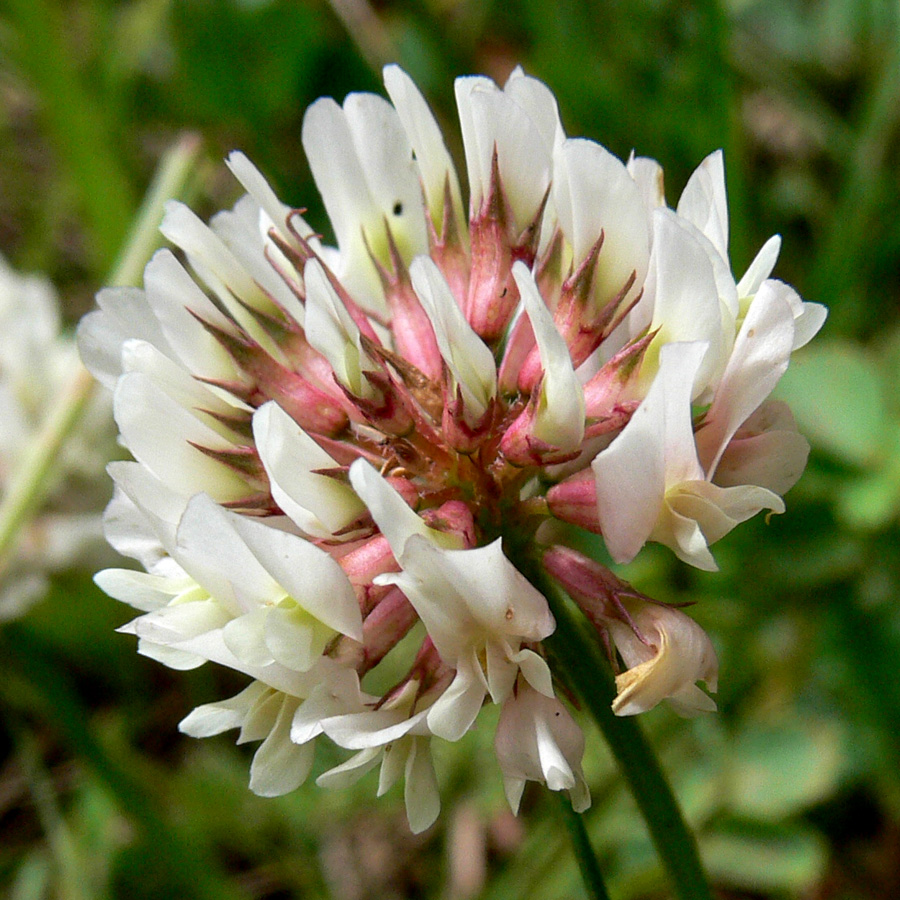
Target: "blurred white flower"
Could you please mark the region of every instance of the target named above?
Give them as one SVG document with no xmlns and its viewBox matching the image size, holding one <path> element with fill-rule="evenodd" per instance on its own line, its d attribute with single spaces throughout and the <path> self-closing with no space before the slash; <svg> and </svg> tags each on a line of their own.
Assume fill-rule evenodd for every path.
<svg viewBox="0 0 900 900">
<path fill-rule="evenodd" d="M 0 463 L 0 495 L 6 496 L 12 481 L 26 462 L 34 441 L 79 368 L 75 342 L 62 331 L 57 294 L 46 277 L 19 274 L 0 256 Z M 0 583 L 0 622 L 20 616 L 46 593 L 49 573 L 79 563 L 92 566 L 101 556 L 102 532 L 99 514 L 95 511 L 105 492 L 101 479 L 113 436 L 108 421 L 109 401 L 104 396 L 89 405 L 82 422 L 56 461 L 43 511 L 27 525 L 19 538 L 15 556 Z M 80 498 L 64 491 L 69 478 L 80 479 Z"/>
</svg>

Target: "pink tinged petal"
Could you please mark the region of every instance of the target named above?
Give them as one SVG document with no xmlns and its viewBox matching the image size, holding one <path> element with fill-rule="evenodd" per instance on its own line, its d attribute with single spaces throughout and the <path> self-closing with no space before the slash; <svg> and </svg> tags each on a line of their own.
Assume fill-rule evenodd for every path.
<svg viewBox="0 0 900 900">
<path fill-rule="evenodd" d="M 425 100 L 412 80 L 398 65 L 388 65 L 383 70 L 385 87 L 399 117 L 415 156 L 426 200 L 435 230 L 440 233 L 444 215 L 445 185 L 449 184 L 453 213 L 457 223 L 461 225 L 466 219 L 462 203 L 460 188 L 456 171 L 438 125 Z"/>
<path fill-rule="evenodd" d="M 315 469 L 329 469 L 337 466 L 336 461 L 327 453 L 273 401 L 259 408 L 253 416 L 253 431 L 256 447 L 269 479 L 272 496 L 281 509 L 305 532 L 315 537 L 326 538 L 347 527 L 364 513 L 365 508 L 351 488 L 333 478 L 315 473 Z"/>
<path fill-rule="evenodd" d="M 782 498 L 765 488 L 754 485 L 743 485 L 731 487 L 723 487 L 704 481 L 682 483 L 670 492 L 667 500 L 673 510 L 696 521 L 702 530 L 708 544 L 714 543 L 729 532 L 737 525 L 765 509 L 781 514 L 785 509 Z"/>
<path fill-rule="evenodd" d="M 536 723 L 536 732 L 539 763 L 549 789 L 555 791 L 571 789 L 575 784 L 575 777 L 565 757 L 556 743 L 544 719 L 538 719 Z"/>
<path fill-rule="evenodd" d="M 682 701 L 689 698 L 693 701 L 691 712 L 715 710 L 715 703 L 699 690 L 691 691 L 697 681 L 704 681 L 711 691 L 717 688 L 718 660 L 709 638 L 699 625 L 679 610 L 655 604 L 643 604 L 640 608 L 631 611 L 638 628 L 649 643 L 649 647 L 638 639 L 631 627 L 614 619 L 610 624 L 611 635 L 628 670 L 616 677 L 617 695 L 612 707 L 616 715 L 634 715 L 651 709 L 663 700 L 673 696 Z M 683 703 L 680 712 L 685 711 Z"/>
<path fill-rule="evenodd" d="M 789 407 L 782 401 L 768 401 L 761 406 L 742 426 L 726 448 L 716 469 L 714 482 L 724 487 L 749 484 L 762 486 L 782 496 L 796 483 L 805 468 L 809 453 L 809 443 L 799 432 Z"/>
<path fill-rule="evenodd" d="M 740 426 L 760 405 L 771 392 L 787 368 L 794 337 L 794 319 L 789 305 L 776 291 L 768 288 L 773 283 L 767 280 L 756 294 L 749 308 L 706 417 L 704 426 L 697 434 L 698 454 L 710 479 L 728 442 Z"/>
<path fill-rule="evenodd" d="M 214 736 L 228 730 L 241 727 L 250 709 L 261 697 L 268 690 L 267 686 L 255 680 L 248 687 L 232 698 L 203 705 L 196 708 L 178 724 L 178 728 L 181 733 L 197 738 Z"/>
<path fill-rule="evenodd" d="M 496 392 L 497 382 L 496 364 L 492 352 L 466 321 L 444 278 L 433 261 L 426 257 L 417 257 L 410 265 L 410 274 L 413 286 L 432 325 L 441 354 L 462 392 L 465 404 L 475 418 L 482 416 Z"/>
<path fill-rule="evenodd" d="M 590 805 L 590 797 L 584 779 L 581 766 L 585 743 L 583 733 L 566 708 L 556 698 L 544 696 L 521 684 L 519 688 L 504 704 L 498 724 L 495 740 L 495 748 L 503 774 L 507 797 L 514 812 L 517 811 L 524 781 L 531 780 L 546 783 L 551 790 L 568 790 L 575 810 L 581 812 Z"/>
<path fill-rule="evenodd" d="M 273 728 L 254 755 L 250 770 L 250 789 L 259 796 L 268 797 L 280 796 L 296 789 L 306 780 L 312 767 L 314 752 L 314 744 L 296 745 L 290 741 L 290 722 L 297 704 L 296 699 L 284 697 Z"/>
<path fill-rule="evenodd" d="M 712 243 L 722 259 L 728 260 L 728 248 L 729 230 L 723 153 L 718 149 L 705 158 L 690 177 L 678 202 L 677 214 L 694 224 Z"/>
<path fill-rule="evenodd" d="M 413 737 L 406 761 L 405 772 L 404 798 L 410 829 L 415 835 L 423 832 L 435 822 L 440 812 L 440 799 L 437 781 L 431 756 L 429 739 L 424 737 Z"/>
<path fill-rule="evenodd" d="M 765 280 L 769 278 L 773 270 L 780 252 L 782 241 L 780 235 L 774 235 L 766 241 L 738 283 L 736 288 L 739 299 L 748 298 L 754 296 Z"/>
<path fill-rule="evenodd" d="M 233 445 L 183 407 L 171 399 L 148 378 L 140 373 L 130 373 L 119 379 L 114 398 L 114 414 L 124 442 L 135 458 L 172 489 L 187 496 L 202 490 L 222 502 L 241 499 L 249 493 L 247 483 L 235 472 L 201 452 L 193 444 L 216 450 L 233 450 Z M 157 427 L 159 422 L 166 422 L 164 430 Z"/>
<path fill-rule="evenodd" d="M 689 478 L 703 478 L 696 455 L 691 424 L 690 399 L 693 381 L 706 348 L 700 343 L 668 345 L 662 349 L 659 370 L 646 397 L 623 430 L 610 445 L 597 456 L 591 466 L 596 480 L 599 520 L 605 542 L 614 560 L 621 563 L 630 561 L 650 537 L 662 514 L 667 487 L 672 483 Z"/>
<path fill-rule="evenodd" d="M 597 143 L 581 139 L 568 139 L 557 150 L 554 165 L 553 198 L 563 233 L 571 246 L 574 261 L 576 265 L 586 258 L 603 232 L 604 238 L 598 259 L 594 291 L 599 304 L 617 296 L 634 272 L 636 281 L 623 302 L 638 295 L 648 271 L 651 233 L 647 210 L 638 187 L 621 162 Z"/>
<path fill-rule="evenodd" d="M 565 451 L 576 450 L 584 438 L 585 414 L 584 392 L 574 369 L 567 345 L 559 332 L 530 272 L 525 264 L 520 261 L 514 264 L 512 270 L 536 339 L 544 372 L 540 390 L 540 397 L 533 432 L 539 440 Z"/>
</svg>

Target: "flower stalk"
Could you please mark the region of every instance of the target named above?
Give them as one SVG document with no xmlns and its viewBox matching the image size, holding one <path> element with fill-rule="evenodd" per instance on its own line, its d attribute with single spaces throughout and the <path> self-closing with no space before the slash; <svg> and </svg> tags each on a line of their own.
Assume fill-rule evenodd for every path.
<svg viewBox="0 0 900 900">
<path fill-rule="evenodd" d="M 635 718 L 616 716 L 611 709 L 617 692 L 607 660 L 596 642 L 588 637 L 569 611 L 569 604 L 562 591 L 535 566 L 530 572 L 547 598 L 557 624 L 556 632 L 545 643 L 560 676 L 570 682 L 584 707 L 597 724 L 612 751 L 645 820 L 652 839 L 677 897 L 681 900 L 711 900 L 712 896 L 699 856 L 695 839 L 688 829 L 671 788 L 651 746 Z M 579 860 L 583 875 L 586 868 Z"/>
</svg>

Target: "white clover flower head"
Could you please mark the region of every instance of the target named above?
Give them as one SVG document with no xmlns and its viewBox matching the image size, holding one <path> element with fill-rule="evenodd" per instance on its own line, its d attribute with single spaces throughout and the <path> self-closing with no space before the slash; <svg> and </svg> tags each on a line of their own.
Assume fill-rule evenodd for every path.
<svg viewBox="0 0 900 900">
<path fill-rule="evenodd" d="M 460 78 L 455 85 L 467 169 L 468 199 L 433 114 L 411 79 L 394 65 L 384 72 L 389 101 L 367 93 L 317 101 L 304 117 L 303 145 L 333 230 L 333 246 L 282 201 L 244 155 L 233 153 L 227 162 L 248 194 L 206 226 L 183 205 L 170 204 L 162 230 L 184 255 L 161 250 L 146 268 L 144 290 L 105 290 L 79 330 L 83 359 L 114 393 L 115 421 L 135 461 L 111 468 L 118 487 L 106 517 L 110 542 L 145 565 L 146 573 L 109 569 L 97 577 L 103 588 L 143 613 L 125 629 L 139 636 L 139 650 L 179 669 L 212 661 L 243 672 L 253 681 L 237 698 L 200 707 L 181 726 L 197 736 L 240 726 L 242 740 L 263 740 L 251 770 L 251 788 L 266 795 L 292 790 L 310 771 L 313 740 L 324 739 L 355 754 L 317 779 L 324 786 L 344 785 L 379 766 L 379 794 L 403 777 L 408 818 L 416 832 L 432 825 L 441 807 L 431 742 L 462 738 L 487 703 L 502 706 L 496 750 L 513 809 L 528 779 L 569 793 L 576 810 L 590 803 L 581 767 L 584 736 L 558 695 L 544 646 L 556 624 L 545 593 L 552 582 L 568 591 L 617 654 L 617 714 L 628 715 L 667 699 L 684 713 L 714 706 L 697 681 L 714 690 L 717 666 L 708 637 L 685 614 L 643 597 L 610 571 L 570 548 L 542 545 L 554 519 L 600 534 L 617 563 L 632 559 L 648 539 L 666 544 L 693 566 L 714 568 L 709 545 L 760 509 L 783 511 L 782 495 L 802 472 L 807 450 L 786 407 L 766 401 L 795 349 L 816 333 L 825 313 L 770 277 L 780 243 L 770 240 L 739 282 L 730 271 L 723 159 L 715 153 L 700 165 L 674 210 L 666 206 L 659 164 L 639 157 L 623 163 L 594 141 L 567 138 L 548 87 L 517 69 L 502 88 L 485 77 Z M 383 695 L 372 694 L 369 673 L 408 649 L 399 643 L 419 623 L 422 638 L 398 684 Z"/>
</svg>

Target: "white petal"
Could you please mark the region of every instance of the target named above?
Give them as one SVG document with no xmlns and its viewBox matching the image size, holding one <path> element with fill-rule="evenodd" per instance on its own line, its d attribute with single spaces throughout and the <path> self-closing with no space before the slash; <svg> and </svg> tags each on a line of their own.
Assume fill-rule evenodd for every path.
<svg viewBox="0 0 900 900">
<path fill-rule="evenodd" d="M 235 364 L 225 349 L 198 321 L 198 316 L 227 333 L 234 331 L 234 325 L 207 297 L 167 248 L 156 253 L 145 268 L 144 279 L 148 303 L 152 309 L 167 340 L 180 361 L 195 375 L 205 378 L 226 380 L 239 378 Z"/>
<path fill-rule="evenodd" d="M 386 100 L 374 94 L 354 93 L 346 98 L 343 109 L 377 212 L 378 222 L 369 237 L 370 247 L 383 261 L 387 261 L 386 251 L 379 252 L 372 244 L 376 234 L 383 231 L 383 222 L 387 221 L 402 257 L 408 261 L 416 255 L 428 252 L 428 236 L 422 192 L 417 167 L 412 157 L 412 149 L 396 110 Z"/>
<path fill-rule="evenodd" d="M 350 481 L 357 495 L 362 499 L 382 533 L 387 539 L 396 558 L 402 562 L 408 538 L 418 534 L 430 543 L 448 547 L 459 546 L 459 539 L 454 536 L 431 529 L 409 506 L 397 491 L 365 460 L 359 459 L 352 464 L 349 471 Z"/>
<path fill-rule="evenodd" d="M 251 667 L 264 668 L 272 664 L 276 659 L 266 644 L 265 635 L 265 626 L 270 611 L 266 608 L 258 608 L 244 614 L 227 623 L 222 630 L 222 638 L 227 648 L 241 664 Z"/>
<path fill-rule="evenodd" d="M 592 463 L 597 489 L 599 519 L 605 542 L 614 560 L 621 563 L 631 561 L 650 536 L 662 512 L 666 490 L 670 484 L 703 476 L 696 454 L 691 423 L 690 399 L 693 382 L 705 349 L 702 343 L 670 344 L 662 348 L 659 370 L 646 397 L 623 430 Z"/>
<path fill-rule="evenodd" d="M 665 206 L 664 179 L 664 173 L 662 167 L 656 160 L 646 157 L 637 157 L 632 154 L 627 162 L 626 167 L 639 189 L 648 212 L 661 206 Z"/>
<path fill-rule="evenodd" d="M 449 185 L 455 220 L 460 224 L 466 221 L 457 174 L 437 123 L 422 95 L 410 77 L 397 65 L 388 65 L 383 70 L 385 86 L 402 124 L 415 155 L 425 195 L 435 228 L 440 232 L 443 216 L 445 185 Z"/>
<path fill-rule="evenodd" d="M 328 537 L 349 525 L 363 514 L 365 507 L 351 489 L 333 478 L 317 474 L 312 470 L 334 468 L 338 464 L 273 401 L 261 406 L 253 416 L 253 431 L 255 444 L 270 481 L 272 495 L 278 505 L 303 531 L 316 537 Z"/>
<path fill-rule="evenodd" d="M 723 154 L 720 149 L 706 157 L 692 174 L 685 187 L 677 206 L 677 213 L 692 223 L 712 242 L 722 259 L 728 260 L 728 217 Z"/>
<path fill-rule="evenodd" d="M 373 389 L 363 376 L 363 370 L 371 370 L 376 367 L 362 349 L 359 329 L 332 285 L 318 260 L 310 259 L 305 268 L 304 275 L 307 293 L 305 326 L 307 340 L 314 349 L 319 351 L 330 363 L 339 382 L 358 397 L 371 397 Z"/>
<path fill-rule="evenodd" d="M 142 463 L 167 486 L 187 496 L 202 490 L 221 501 L 237 500 L 248 495 L 248 487 L 240 476 L 195 448 L 191 443 L 216 450 L 234 448 L 220 435 L 162 392 L 150 379 L 139 373 L 130 373 L 119 379 L 114 398 L 114 414 L 125 444 L 138 461 Z M 162 430 L 158 423 L 166 423 Z"/>
<path fill-rule="evenodd" d="M 421 833 L 431 826 L 437 818 L 440 811 L 440 798 L 435 774 L 427 738 L 415 737 L 407 759 L 405 775 L 404 797 L 410 828 L 414 834 Z"/>
<path fill-rule="evenodd" d="M 410 274 L 414 289 L 432 325 L 441 354 L 462 390 L 464 401 L 475 417 L 481 416 L 496 393 L 496 364 L 492 352 L 471 327 L 465 318 L 442 274 L 434 262 L 429 257 L 418 257 L 411 263 Z"/>
<path fill-rule="evenodd" d="M 273 528 L 260 521 L 234 514 L 232 521 L 235 530 L 264 569 L 301 607 L 327 626 L 358 641 L 363 639 L 361 614 L 353 587 L 340 565 L 330 554 L 302 538 Z"/>
<path fill-rule="evenodd" d="M 432 733 L 448 741 L 457 741 L 467 732 L 474 722 L 484 702 L 485 690 L 483 683 L 471 671 L 460 669 L 451 684 L 428 711 L 427 720 L 428 726 Z"/>
<path fill-rule="evenodd" d="M 268 797 L 280 796 L 296 789 L 305 781 L 312 767 L 314 750 L 313 743 L 298 746 L 290 741 L 290 722 L 297 704 L 285 697 L 274 726 L 255 754 L 250 768 L 250 789 L 259 796 Z"/>
<path fill-rule="evenodd" d="M 780 252 L 782 242 L 780 235 L 775 235 L 767 240 L 754 259 L 737 285 L 737 292 L 740 299 L 754 296 L 764 281 L 769 278 L 773 270 Z"/>
<path fill-rule="evenodd" d="M 566 342 L 561 336 L 529 270 L 523 262 L 519 261 L 514 264 L 512 271 L 537 341 L 544 375 L 541 385 L 541 397 L 534 430 L 535 437 L 564 451 L 576 450 L 584 438 L 585 415 L 584 392 L 574 369 Z"/>
<path fill-rule="evenodd" d="M 695 381 L 692 399 L 696 399 L 723 367 L 731 346 L 731 334 L 723 327 L 723 310 L 714 268 L 710 255 L 689 227 L 668 210 L 657 210 L 653 216 L 654 237 L 652 262 L 655 288 L 654 307 L 650 330 L 658 332 L 642 363 L 642 377 L 652 374 L 655 349 L 672 342 L 705 341 L 710 346 Z"/>
<path fill-rule="evenodd" d="M 569 139 L 558 149 L 554 164 L 553 196 L 563 233 L 570 244 L 576 264 L 583 261 L 603 232 L 604 238 L 598 261 L 594 291 L 600 304 L 619 294 L 634 272 L 635 282 L 627 297 L 632 298 L 640 291 L 648 270 L 651 232 L 647 210 L 638 187 L 621 162 L 600 145 L 583 139 Z"/>
<path fill-rule="evenodd" d="M 265 294 L 224 242 L 185 205 L 175 200 L 168 202 L 160 230 L 166 237 L 185 251 L 193 267 L 210 288 L 214 291 L 235 321 L 276 359 L 282 360 L 281 351 L 259 324 L 248 308 L 272 315 L 278 315 L 278 309 Z"/>
<path fill-rule="evenodd" d="M 321 787 L 332 788 L 345 788 L 355 783 L 379 763 L 382 753 L 382 747 L 364 749 L 340 765 L 325 772 L 316 779 L 316 784 Z"/>
<path fill-rule="evenodd" d="M 180 586 L 167 579 L 158 576 L 125 569 L 105 569 L 94 576 L 95 583 L 109 596 L 126 603 L 137 609 L 148 612 L 158 609 L 168 604 L 180 591 Z"/>
<path fill-rule="evenodd" d="M 710 479 L 728 442 L 740 426 L 769 395 L 788 366 L 794 335 L 794 319 L 788 303 L 775 291 L 766 287 L 772 283 L 767 280 L 756 294 L 749 308 L 706 417 L 706 425 L 697 433 L 697 446 L 701 462 Z"/>
<path fill-rule="evenodd" d="M 264 684 L 254 681 L 240 693 L 230 699 L 202 705 L 196 708 L 180 722 L 178 727 L 180 732 L 198 738 L 213 736 L 228 730 L 241 727 L 248 710 L 268 689 Z"/>
</svg>

